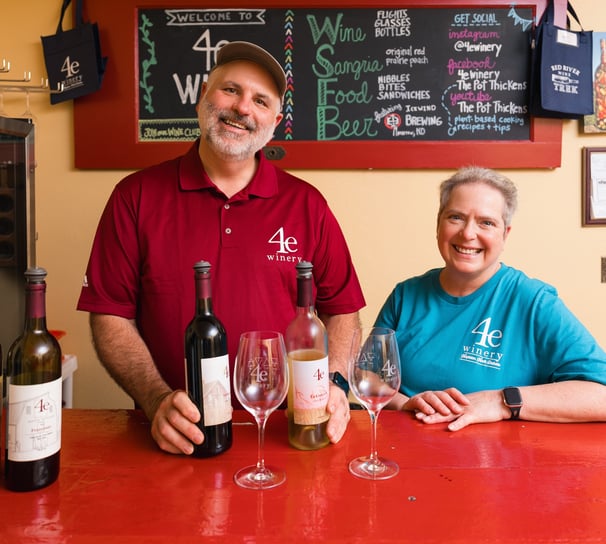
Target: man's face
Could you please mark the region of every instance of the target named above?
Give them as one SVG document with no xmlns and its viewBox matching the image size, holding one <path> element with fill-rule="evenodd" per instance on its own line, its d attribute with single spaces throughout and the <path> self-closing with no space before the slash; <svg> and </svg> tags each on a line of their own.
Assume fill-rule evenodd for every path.
<svg viewBox="0 0 606 544">
<path fill-rule="evenodd" d="M 214 152 L 226 159 L 243 160 L 251 157 L 271 140 L 275 128 L 282 119 L 280 97 L 273 79 L 262 67 L 252 62 L 239 60 L 230 62 L 213 70 L 203 88 L 197 110 L 202 139 Z"/>
</svg>

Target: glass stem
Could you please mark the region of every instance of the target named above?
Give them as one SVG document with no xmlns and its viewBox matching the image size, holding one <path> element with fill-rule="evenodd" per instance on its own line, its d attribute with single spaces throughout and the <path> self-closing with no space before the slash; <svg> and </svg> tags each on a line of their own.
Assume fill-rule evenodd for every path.
<svg viewBox="0 0 606 544">
<path fill-rule="evenodd" d="M 371 444 L 370 459 L 373 464 L 378 464 L 378 456 L 376 444 L 377 428 L 377 421 L 378 413 L 374 411 L 369 410 L 369 414 L 371 422 Z"/>
<path fill-rule="evenodd" d="M 258 433 L 258 452 L 257 459 L 258 457 L 257 466 L 257 472 L 265 472 L 264 453 L 263 455 L 264 447 L 264 432 L 267 418 L 264 417 L 257 419 Z"/>
</svg>

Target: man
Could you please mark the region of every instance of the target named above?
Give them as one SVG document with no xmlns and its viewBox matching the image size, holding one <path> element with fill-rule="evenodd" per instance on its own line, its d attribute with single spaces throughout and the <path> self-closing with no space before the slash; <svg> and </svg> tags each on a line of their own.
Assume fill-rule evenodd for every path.
<svg viewBox="0 0 606 544">
<path fill-rule="evenodd" d="M 203 258 L 213 265 L 213 306 L 227 330 L 231 368 L 241 332 L 262 328 L 283 331 L 294 315 L 296 291 L 295 263 L 306 259 L 314 264 L 316 308 L 328 331 L 330 371 L 345 374 L 352 328 L 358 326 L 358 311 L 365 303 L 342 232 L 322 195 L 309 184 L 271 165 L 260 151 L 282 119 L 281 107 L 287 80 L 279 63 L 261 47 L 245 42 L 231 42 L 217 52 L 217 62 L 202 89 L 197 109 L 201 137 L 185 155 L 130 175 L 118 184 L 105 208 L 94 242 L 78 309 L 90 312 L 93 339 L 99 358 L 114 379 L 144 411 L 152 423 L 152 435 L 163 451 L 189 454 L 204 438 L 195 424 L 201 415 L 184 391 L 183 333 L 196 308 L 192 265 Z M 340 441 L 349 420 L 349 407 L 343 390 L 331 383 L 328 407 L 331 416 L 326 430 L 332 442 Z M 111 259 L 111 274 L 104 264 Z"/>
</svg>

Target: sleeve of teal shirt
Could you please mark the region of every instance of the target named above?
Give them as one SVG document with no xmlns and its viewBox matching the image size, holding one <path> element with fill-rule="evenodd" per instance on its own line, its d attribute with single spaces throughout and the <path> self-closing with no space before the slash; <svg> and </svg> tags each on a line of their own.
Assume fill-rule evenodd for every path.
<svg viewBox="0 0 606 544">
<path fill-rule="evenodd" d="M 606 354 L 588 330 L 566 306 L 562 300 L 554 292 L 544 291 L 538 298 L 538 310 L 535 314 L 537 322 L 537 356 L 541 362 L 541 367 L 544 374 L 541 381 L 586 380 L 606 384 Z"/>
<path fill-rule="evenodd" d="M 399 301 L 401 298 L 398 291 L 402 289 L 399 284 L 390 294 L 383 305 L 375 321 L 374 326 L 381 327 L 386 327 L 397 331 L 397 326 L 399 319 L 400 312 L 399 311 Z"/>
</svg>

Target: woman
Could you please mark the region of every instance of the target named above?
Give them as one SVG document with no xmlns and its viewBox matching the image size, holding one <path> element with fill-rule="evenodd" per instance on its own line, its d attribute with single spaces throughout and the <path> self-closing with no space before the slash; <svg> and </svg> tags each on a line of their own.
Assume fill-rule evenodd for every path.
<svg viewBox="0 0 606 544">
<path fill-rule="evenodd" d="M 537 421 L 562 422 L 606 420 L 606 354 L 587 330 L 560 300 L 554 288 L 500 262 L 517 203 L 517 192 L 514 184 L 506 177 L 489 169 L 471 167 L 460 170 L 441 185 L 437 230 L 438 248 L 446 265 L 398 284 L 381 309 L 375 325 L 395 329 L 399 345 L 402 369 L 402 387 L 389 407 L 416 412 L 417 419 L 429 424 L 447 422 L 450 430 L 458 430 L 470 424 L 515 418 Z"/>
</svg>

